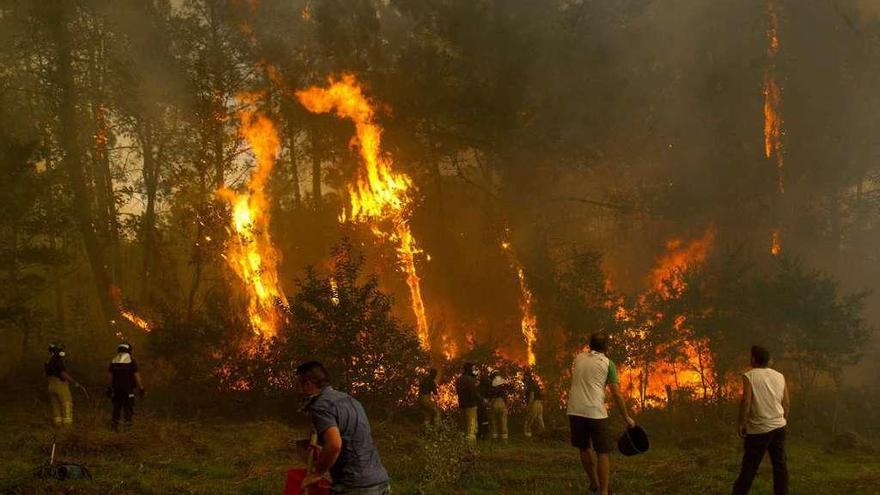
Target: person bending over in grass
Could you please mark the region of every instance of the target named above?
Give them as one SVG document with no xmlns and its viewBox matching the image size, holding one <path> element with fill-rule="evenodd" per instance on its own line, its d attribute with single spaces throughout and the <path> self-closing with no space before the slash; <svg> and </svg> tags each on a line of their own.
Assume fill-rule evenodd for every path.
<svg viewBox="0 0 880 495">
<path fill-rule="evenodd" d="M 751 369 L 743 374 L 743 387 L 739 413 L 737 432 L 744 441 L 744 451 L 740 473 L 733 487 L 733 495 L 744 495 L 748 493 L 765 453 L 769 452 L 773 473 L 774 495 L 787 495 L 789 475 L 788 475 L 785 445 L 787 419 L 790 407 L 790 400 L 784 377 L 781 373 L 769 368 L 770 354 L 765 348 L 754 345 L 751 349 Z"/>
<path fill-rule="evenodd" d="M 627 411 L 626 403 L 620 392 L 618 374 L 614 363 L 605 355 L 608 347 L 608 337 L 602 333 L 597 333 L 590 336 L 589 351 L 579 354 L 574 361 L 567 411 L 571 430 L 571 443 L 580 450 L 580 456 L 583 467 L 589 479 L 591 494 L 609 495 L 610 473 L 610 454 L 615 444 L 608 424 L 609 420 L 605 400 L 605 389 L 609 389 L 628 426 L 635 427 L 635 422 Z"/>
<path fill-rule="evenodd" d="M 335 390 L 330 386 L 329 374 L 321 362 L 311 361 L 297 366 L 298 390 L 309 399 L 305 409 L 309 412 L 321 448 L 313 470 L 303 481 L 302 489 L 314 484 L 329 473 L 332 478 L 332 493 L 354 495 L 391 495 L 389 476 L 374 445 L 367 416 L 361 403 L 347 394 Z"/>
</svg>

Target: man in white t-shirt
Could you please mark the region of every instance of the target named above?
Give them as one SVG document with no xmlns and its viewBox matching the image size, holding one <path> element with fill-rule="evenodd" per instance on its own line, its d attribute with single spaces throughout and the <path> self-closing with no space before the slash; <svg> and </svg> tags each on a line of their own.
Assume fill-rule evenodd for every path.
<svg viewBox="0 0 880 495">
<path fill-rule="evenodd" d="M 765 348 L 754 345 L 751 349 L 751 369 L 743 375 L 743 389 L 739 414 L 738 433 L 744 440 L 744 451 L 741 470 L 733 488 L 733 495 L 744 495 L 748 493 L 765 453 L 769 453 L 773 470 L 774 495 L 786 495 L 788 491 L 788 476 L 785 446 L 786 428 L 790 405 L 789 394 L 783 374 L 769 368 L 770 354 Z"/>
<path fill-rule="evenodd" d="M 610 480 L 610 454 L 614 446 L 614 441 L 608 425 L 609 420 L 605 399 L 605 389 L 608 388 L 629 427 L 635 426 L 635 422 L 627 412 L 626 402 L 620 392 L 618 375 L 614 362 L 607 357 L 608 340 L 606 334 L 598 333 L 590 336 L 590 350 L 580 354 L 574 359 L 571 389 L 569 394 L 567 412 L 570 421 L 572 445 L 579 449 L 582 465 L 589 478 L 591 494 L 608 495 Z"/>
</svg>

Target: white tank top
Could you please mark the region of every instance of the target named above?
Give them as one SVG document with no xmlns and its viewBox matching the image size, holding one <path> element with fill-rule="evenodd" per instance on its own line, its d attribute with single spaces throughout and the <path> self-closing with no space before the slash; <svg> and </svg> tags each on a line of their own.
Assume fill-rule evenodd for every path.
<svg viewBox="0 0 880 495">
<path fill-rule="evenodd" d="M 746 430 L 747 434 L 759 434 L 768 432 L 786 425 L 782 403 L 786 384 L 784 376 L 780 373 L 770 368 L 753 368 L 743 375 L 749 380 L 752 390 L 752 398 L 750 411 L 747 419 Z"/>
</svg>

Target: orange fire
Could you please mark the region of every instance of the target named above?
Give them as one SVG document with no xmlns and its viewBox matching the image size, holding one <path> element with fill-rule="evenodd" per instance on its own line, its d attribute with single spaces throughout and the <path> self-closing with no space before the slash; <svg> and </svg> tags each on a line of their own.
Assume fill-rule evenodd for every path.
<svg viewBox="0 0 880 495">
<path fill-rule="evenodd" d="M 518 277 L 520 292 L 520 299 L 519 304 L 522 316 L 521 319 L 521 332 L 526 345 L 527 364 L 533 367 L 536 363 L 534 348 L 537 336 L 537 319 L 533 310 L 533 296 L 531 291 L 527 285 L 523 268 L 516 256 L 513 250 L 511 243 L 507 240 L 502 240 L 501 247 L 508 257 L 511 265 L 516 272 Z"/>
<path fill-rule="evenodd" d="M 783 132 L 783 121 L 781 113 L 782 93 L 775 76 L 775 60 L 779 50 L 780 44 L 778 36 L 778 16 L 774 0 L 768 0 L 767 4 L 768 22 L 767 33 L 768 45 L 767 50 L 768 64 L 764 77 L 764 87 L 763 91 L 764 99 L 763 111 L 764 117 L 764 150 L 766 159 L 775 159 L 777 175 L 777 189 L 780 194 L 784 193 L 784 162 L 782 138 Z M 781 240 L 778 229 L 772 231 L 771 252 L 774 256 L 782 252 Z"/>
<path fill-rule="evenodd" d="M 672 297 L 684 289 L 684 283 L 681 275 L 694 265 L 704 262 L 715 238 L 715 232 L 714 228 L 708 228 L 702 236 L 687 243 L 679 239 L 668 240 L 666 244 L 667 252 L 657 260 L 657 266 L 651 271 L 650 278 L 651 286 L 666 298 Z"/>
<path fill-rule="evenodd" d="M 227 201 L 232 209 L 230 235 L 224 256 L 229 266 L 243 283 L 248 298 L 248 315 L 253 333 L 263 337 L 271 337 L 277 334 L 278 327 L 283 318 L 280 312 L 280 305 L 286 305 L 287 301 L 279 284 L 277 266 L 280 260 L 280 255 L 273 246 L 269 232 L 269 205 L 265 193 L 265 186 L 276 159 L 280 142 L 274 125 L 267 117 L 247 107 L 239 112 L 240 132 L 249 144 L 256 160 L 256 167 L 251 176 L 246 191 L 237 193 L 225 187 L 217 191 L 218 196 Z M 245 100 L 252 104 L 251 97 L 244 96 Z"/>
<path fill-rule="evenodd" d="M 781 234 L 778 229 L 774 229 L 772 233 L 771 247 L 770 251 L 773 256 L 777 256 L 782 253 L 782 243 Z"/>
<path fill-rule="evenodd" d="M 150 323 L 129 309 L 125 308 L 122 303 L 121 296 L 121 291 L 119 287 L 115 285 L 111 285 L 110 288 L 111 297 L 120 315 L 136 327 L 137 327 L 146 332 L 151 332 L 151 327 Z"/>
<path fill-rule="evenodd" d="M 295 93 L 303 107 L 314 113 L 326 113 L 334 111 L 338 117 L 351 120 L 355 125 L 356 133 L 351 142 L 352 147 L 356 148 L 364 165 L 359 171 L 354 184 L 347 186 L 350 197 L 350 211 L 341 213 L 340 221 L 350 220 L 357 222 L 370 223 L 374 234 L 397 243 L 398 264 L 406 275 L 406 281 L 410 290 L 412 307 L 416 319 L 418 336 L 424 350 L 429 348 L 428 324 L 414 257 L 420 252 L 409 225 L 411 179 L 405 174 L 392 171 L 392 159 L 381 151 L 381 127 L 375 123 L 375 111 L 353 75 L 345 74 L 338 80 L 331 78 L 327 88 L 311 87 Z"/>
<path fill-rule="evenodd" d="M 705 393 L 711 385 L 709 381 L 713 364 L 707 340 L 691 338 L 686 319 L 683 315 L 676 315 L 673 319 L 673 327 L 678 335 L 681 347 L 676 358 L 661 360 L 623 369 L 621 373 L 624 387 L 632 397 L 646 397 L 646 403 L 663 403 L 656 398 L 671 398 L 667 396 L 670 392 L 680 389 L 702 389 Z M 686 243 L 678 239 L 667 241 L 667 252 L 657 260 L 657 265 L 650 273 L 651 289 L 657 292 L 664 299 L 672 299 L 679 296 L 686 287 L 683 275 L 694 266 L 705 261 L 715 237 L 715 229 L 709 228 L 702 236 Z M 632 327 L 626 330 L 628 337 L 636 340 L 646 338 L 656 320 L 662 319 L 664 315 L 656 311 L 653 318 L 640 327 Z M 620 322 L 632 324 L 634 319 L 630 311 L 620 305 L 615 316 Z M 643 295 L 637 303 L 642 311 L 650 314 L 650 308 L 646 307 L 648 298 Z M 657 355 L 671 354 L 671 349 L 658 349 Z"/>
</svg>

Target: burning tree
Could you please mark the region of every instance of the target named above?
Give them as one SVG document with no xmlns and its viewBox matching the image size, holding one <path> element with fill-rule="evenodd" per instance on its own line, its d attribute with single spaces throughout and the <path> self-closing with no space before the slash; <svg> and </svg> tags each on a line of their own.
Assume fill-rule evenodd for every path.
<svg viewBox="0 0 880 495">
<path fill-rule="evenodd" d="M 333 382 L 363 400 L 385 403 L 395 402 L 407 398 L 416 379 L 416 370 L 427 368 L 427 355 L 421 350 L 418 336 L 412 328 L 404 325 L 392 316 L 393 298 L 379 290 L 376 277 L 362 274 L 364 257 L 355 251 L 346 239 L 333 249 L 331 271 L 326 275 L 320 275 L 315 268 L 308 269 L 304 278 L 298 281 L 298 293 L 290 299 L 293 323 L 280 334 L 272 358 L 275 369 L 290 369 L 290 364 L 307 359 L 317 359 L 326 364 L 333 374 Z"/>
</svg>

